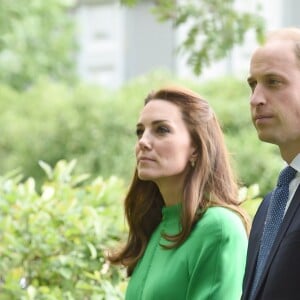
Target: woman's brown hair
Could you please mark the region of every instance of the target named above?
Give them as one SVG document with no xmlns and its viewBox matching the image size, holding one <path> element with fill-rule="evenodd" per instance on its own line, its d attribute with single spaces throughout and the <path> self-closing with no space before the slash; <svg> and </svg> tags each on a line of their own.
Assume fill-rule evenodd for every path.
<svg viewBox="0 0 300 300">
<path fill-rule="evenodd" d="M 208 207 L 215 206 L 227 207 L 240 215 L 248 231 L 249 224 L 247 216 L 239 206 L 238 195 L 238 186 L 230 164 L 229 155 L 224 140 L 222 131 L 214 113 L 208 103 L 197 94 L 188 89 L 180 87 L 166 87 L 149 94 L 145 100 L 145 106 L 149 101 L 162 100 L 171 102 L 180 108 L 184 120 L 198 153 L 194 166 L 190 167 L 185 178 L 184 185 L 182 206 L 181 225 L 182 230 L 177 234 L 172 236 L 164 234 L 164 237 L 173 243 L 168 248 L 178 247 L 187 239 L 194 225 L 201 217 Z M 118 253 L 112 254 L 107 258 L 113 263 L 120 263 L 127 267 L 127 274 L 131 275 L 138 261 L 143 255 L 151 235 L 162 219 L 162 209 L 164 202 L 157 185 L 152 182 L 140 180 L 136 170 L 125 200 L 125 214 L 129 227 L 129 234 L 126 246 Z"/>
</svg>

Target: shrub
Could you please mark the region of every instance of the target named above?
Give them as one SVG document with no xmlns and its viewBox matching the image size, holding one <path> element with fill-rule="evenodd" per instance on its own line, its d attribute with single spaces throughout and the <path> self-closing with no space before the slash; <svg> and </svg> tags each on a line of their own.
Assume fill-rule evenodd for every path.
<svg viewBox="0 0 300 300">
<path fill-rule="evenodd" d="M 76 162 L 59 161 L 53 170 L 48 164 L 40 163 L 48 176 L 48 180 L 42 184 L 41 195 L 36 191 L 34 178 L 29 178 L 23 183 L 18 182 L 22 179 L 14 174 L 0 179 L 0 281 L 0 300 L 24 299 L 70 299 L 90 300 L 97 299 L 123 299 L 123 295 L 126 284 L 124 273 L 121 268 L 109 265 L 103 256 L 108 248 L 115 246 L 116 241 L 122 240 L 125 230 L 121 200 L 124 194 L 124 187 L 123 182 L 115 177 L 111 177 L 105 181 L 99 176 L 89 184 L 84 183 L 88 176 L 84 174 L 76 176 L 72 174 Z"/>
</svg>

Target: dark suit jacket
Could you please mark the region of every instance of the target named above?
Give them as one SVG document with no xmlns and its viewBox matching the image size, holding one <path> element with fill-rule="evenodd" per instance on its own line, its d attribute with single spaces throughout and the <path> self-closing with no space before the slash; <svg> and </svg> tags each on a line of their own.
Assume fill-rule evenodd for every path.
<svg viewBox="0 0 300 300">
<path fill-rule="evenodd" d="M 271 250 L 259 283 L 256 292 L 255 300 L 300 300 L 300 186 L 299 186 L 287 211 Z M 244 279 L 242 300 L 249 300 L 249 296 L 259 248 L 268 207 L 270 202 L 271 194 L 268 194 L 264 199 L 257 212 L 254 218 L 249 240 L 246 268 Z"/>
</svg>

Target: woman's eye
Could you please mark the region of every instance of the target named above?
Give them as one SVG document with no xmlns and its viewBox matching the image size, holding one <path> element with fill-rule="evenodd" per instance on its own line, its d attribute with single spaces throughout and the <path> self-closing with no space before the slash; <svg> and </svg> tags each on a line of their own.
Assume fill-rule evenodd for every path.
<svg viewBox="0 0 300 300">
<path fill-rule="evenodd" d="M 161 134 L 169 133 L 170 132 L 169 128 L 168 128 L 164 126 L 160 126 L 157 128 L 157 132 Z"/>
<path fill-rule="evenodd" d="M 143 130 L 139 128 L 137 128 L 136 131 L 136 135 L 139 139 L 143 134 Z"/>
</svg>

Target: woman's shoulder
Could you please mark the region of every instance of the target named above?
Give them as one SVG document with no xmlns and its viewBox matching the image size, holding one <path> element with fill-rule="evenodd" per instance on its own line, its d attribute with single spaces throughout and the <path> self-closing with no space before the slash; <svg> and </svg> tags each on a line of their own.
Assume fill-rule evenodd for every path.
<svg viewBox="0 0 300 300">
<path fill-rule="evenodd" d="M 204 220 L 205 218 L 209 220 L 215 220 L 221 222 L 228 222 L 226 221 L 237 222 L 237 221 L 241 222 L 241 218 L 238 213 L 229 208 L 218 206 L 212 206 L 214 207 L 209 207 L 204 214 L 203 216 Z"/>
<path fill-rule="evenodd" d="M 187 242 L 187 246 L 190 250 L 190 256 L 189 260 L 192 261 L 198 258 L 200 254 L 207 259 L 206 253 L 214 253 L 215 257 L 221 257 L 220 251 L 232 254 L 237 252 L 245 254 L 246 252 L 248 241 L 246 230 L 242 220 L 237 213 L 229 209 L 221 207 L 210 207 L 195 225 Z"/>
<path fill-rule="evenodd" d="M 219 207 L 215 206 L 217 207 L 212 207 L 208 208 L 204 214 L 197 223 L 195 227 L 195 230 L 200 232 L 221 234 L 224 235 L 231 235 L 236 234 L 246 236 L 246 230 L 241 218 L 238 213 L 228 208 L 223 207 Z"/>
</svg>

